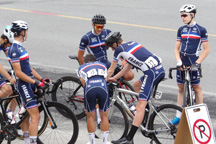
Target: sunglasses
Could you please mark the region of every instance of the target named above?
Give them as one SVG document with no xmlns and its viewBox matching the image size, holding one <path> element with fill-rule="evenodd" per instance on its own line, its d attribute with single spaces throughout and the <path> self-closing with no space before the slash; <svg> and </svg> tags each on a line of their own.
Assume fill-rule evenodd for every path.
<svg viewBox="0 0 216 144">
<path fill-rule="evenodd" d="M 189 16 L 186 14 L 182 14 L 181 17 L 185 18 L 185 17 Z"/>
<path fill-rule="evenodd" d="M 104 27 L 105 26 L 101 26 L 95 25 L 95 27 L 94 25 L 95 29 L 103 29 Z"/>
</svg>

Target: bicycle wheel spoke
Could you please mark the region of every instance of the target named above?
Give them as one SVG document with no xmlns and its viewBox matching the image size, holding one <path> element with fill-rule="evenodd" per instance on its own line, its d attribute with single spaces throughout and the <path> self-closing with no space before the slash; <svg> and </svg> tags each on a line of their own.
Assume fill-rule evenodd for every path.
<svg viewBox="0 0 216 144">
<path fill-rule="evenodd" d="M 66 111 L 61 107 L 54 105 L 53 106 L 49 106 L 48 109 L 56 125 L 56 128 L 51 127 L 48 121 L 48 117 L 46 117 L 44 111 L 40 111 L 41 117 L 39 125 L 41 128 L 45 129 L 41 135 L 39 137 L 42 142 L 48 144 L 54 143 L 58 144 L 63 143 L 68 143 L 72 138 L 78 126 L 74 127 L 73 119 L 69 119 L 63 116 L 57 109 L 60 109 L 66 113 L 68 112 Z M 48 122 L 47 126 L 44 128 L 43 126 L 45 122 L 44 119 L 45 116 L 46 118 L 46 122 Z M 74 120 L 76 120 L 75 118 L 74 116 Z M 67 114 L 70 115 L 70 113 Z M 78 125 L 78 124 L 79 123 L 75 124 Z"/>
<path fill-rule="evenodd" d="M 150 128 L 153 130 L 155 130 L 155 132 L 153 135 L 158 143 L 167 144 L 173 144 L 174 142 L 178 127 L 178 125 L 172 125 L 171 123 L 172 119 L 176 117 L 176 114 L 177 110 L 179 111 L 183 110 L 175 105 L 165 104 L 158 108 L 158 114 L 154 113 L 153 114 L 150 125 Z"/>
</svg>

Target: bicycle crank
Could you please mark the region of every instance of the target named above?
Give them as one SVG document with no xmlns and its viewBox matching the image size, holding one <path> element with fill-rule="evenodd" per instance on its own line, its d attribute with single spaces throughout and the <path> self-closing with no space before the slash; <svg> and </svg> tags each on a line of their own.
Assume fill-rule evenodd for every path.
<svg viewBox="0 0 216 144">
<path fill-rule="evenodd" d="M 7 125 L 3 127 L 3 136 L 6 140 L 10 139 L 11 141 L 15 140 L 18 134 L 17 130 L 14 126 L 10 125 Z"/>
</svg>

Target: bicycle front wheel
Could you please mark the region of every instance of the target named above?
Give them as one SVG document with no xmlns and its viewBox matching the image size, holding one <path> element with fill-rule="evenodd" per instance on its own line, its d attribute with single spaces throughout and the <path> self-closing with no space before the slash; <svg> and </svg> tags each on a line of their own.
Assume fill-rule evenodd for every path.
<svg viewBox="0 0 216 144">
<path fill-rule="evenodd" d="M 155 130 L 155 133 L 152 134 L 153 138 L 154 141 L 158 144 L 173 144 L 174 142 L 178 127 L 178 125 L 172 125 L 171 123 L 172 119 L 176 117 L 176 112 L 178 111 L 182 112 L 182 108 L 176 105 L 170 104 L 166 104 L 159 106 L 156 111 L 158 112 L 153 112 L 150 119 L 150 123 L 149 125 L 151 130 Z"/>
<path fill-rule="evenodd" d="M 184 107 L 190 106 L 191 105 L 190 102 L 191 101 L 190 98 L 189 91 L 189 87 L 188 82 L 185 82 L 184 85 Z"/>
<path fill-rule="evenodd" d="M 46 109 L 41 105 L 39 108 L 40 113 L 40 117 L 39 128 L 38 134 L 41 141 L 46 144 L 54 144 L 52 143 L 59 144 L 57 143 L 61 144 L 63 143 L 66 144 L 73 144 L 76 142 L 78 135 L 79 129 L 78 122 L 75 116 L 71 110 L 69 108 L 62 104 L 57 102 L 48 102 L 46 105 Z M 58 110 L 60 110 L 64 112 L 64 113 L 68 115 L 68 118 L 64 117 Z M 48 112 L 49 116 L 47 114 Z M 47 109 L 47 113 L 46 111 Z"/>
<path fill-rule="evenodd" d="M 52 93 L 52 101 L 56 101 L 61 103 L 65 105 L 76 115 L 77 119 L 81 119 L 81 118 L 85 117 L 84 104 L 84 92 L 83 87 L 79 79 L 75 77 L 71 76 L 66 76 L 64 77 L 63 77 L 58 80 L 59 82 L 53 86 L 52 90 L 56 90 Z M 60 113 L 67 117 L 68 117 L 66 114 L 59 110 Z"/>
</svg>

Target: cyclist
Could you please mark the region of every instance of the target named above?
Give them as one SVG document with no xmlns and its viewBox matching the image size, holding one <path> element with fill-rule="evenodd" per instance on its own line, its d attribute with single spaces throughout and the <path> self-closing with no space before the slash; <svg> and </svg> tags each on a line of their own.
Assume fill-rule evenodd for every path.
<svg viewBox="0 0 216 144">
<path fill-rule="evenodd" d="M 135 134 L 143 119 L 145 111 L 145 108 L 153 90 L 154 85 L 156 85 L 161 80 L 165 77 L 165 72 L 163 67 L 161 64 L 161 59 L 157 56 L 153 54 L 137 42 L 133 41 L 128 42 L 124 42 L 119 31 L 114 33 L 112 33 L 107 36 L 105 42 L 107 47 L 111 47 L 114 52 L 114 57 L 111 65 L 109 69 L 108 68 L 107 79 L 109 81 L 115 81 L 129 70 L 134 67 L 143 71 L 144 75 L 133 83 L 133 86 L 136 92 L 139 92 L 139 99 L 138 103 L 136 107 L 136 113 L 130 131 L 127 136 L 115 141 L 112 141 L 112 143 L 119 144 L 133 144 L 133 138 Z M 118 61 L 121 57 L 122 58 L 128 62 L 125 66 L 119 73 L 112 77 L 110 77 L 113 73 Z"/>
<path fill-rule="evenodd" d="M 197 69 L 201 67 L 201 62 L 206 58 L 209 52 L 208 36 L 205 28 L 199 25 L 195 22 L 195 16 L 197 9 L 195 5 L 188 4 L 181 6 L 180 11 L 181 17 L 183 21 L 186 25 L 183 26 L 178 29 L 177 35 L 177 39 L 175 47 L 175 55 L 177 62 L 177 66 L 179 67 L 183 66 L 190 67 L 194 70 L 197 70 L 190 73 L 191 79 L 192 86 L 196 96 L 196 103 L 199 104 L 203 103 L 203 95 L 202 90 L 200 84 L 200 74 L 198 70 Z M 179 69 L 178 71 L 177 69 L 177 84 L 179 89 L 178 91 L 178 95 L 177 104 L 180 106 L 184 105 L 183 104 L 183 93 L 184 87 L 182 77 L 183 72 Z M 182 113 L 178 114 L 177 113 L 176 119 L 175 117 L 172 121 L 173 124 L 178 124 L 180 120 L 181 114 Z M 201 45 L 202 43 L 204 49 L 201 55 L 200 56 L 201 49 Z"/>
<path fill-rule="evenodd" d="M 81 39 L 78 52 L 78 59 L 81 65 L 84 63 L 83 57 L 84 55 L 85 49 L 87 49 L 87 51 L 95 56 L 97 61 L 99 61 L 103 63 L 109 68 L 111 63 L 108 61 L 107 54 L 107 50 L 105 44 L 105 39 L 107 35 L 112 31 L 108 29 L 104 29 L 104 27 L 106 23 L 106 19 L 103 15 L 99 14 L 97 14 L 93 16 L 92 21 L 92 25 L 93 29 L 84 35 Z M 134 75 L 132 71 L 131 70 L 126 74 L 124 75 L 124 79 L 128 81 L 133 79 L 134 77 Z M 98 109 L 96 110 L 97 114 L 97 120 L 98 126 L 100 123 L 99 110 Z M 124 60 L 121 65 L 123 67 L 125 64 Z"/>
<path fill-rule="evenodd" d="M 13 33 L 11 31 L 11 26 L 6 26 L 4 29 L 4 33 L 2 34 L 0 40 L 1 38 L 0 45 L 0 49 L 1 51 L 2 49 L 7 57 L 7 53 L 10 46 L 13 41 L 14 37 L 13 38 Z M 13 94 L 13 90 L 12 90 L 11 86 L 7 85 L 5 80 L 0 80 L 0 90 L 1 88 L 0 97 L 2 98 L 10 95 Z M 15 99 L 13 99 L 10 103 L 8 111 L 6 113 L 9 119 L 11 124 L 15 124 L 16 123 L 13 112 L 15 111 L 16 107 L 17 104 Z M 7 78 L 8 81 L 13 84 L 16 84 L 16 80 L 8 74 L 6 70 L 1 66 L 1 71 L 0 78 L 2 79 Z M 1 75 L 2 73 L 4 76 L 4 77 Z"/>
<path fill-rule="evenodd" d="M 27 52 L 23 46 L 22 45 L 23 42 L 27 40 L 28 34 L 28 24 L 25 22 L 21 20 L 17 20 L 17 21 L 12 22 L 12 26 L 11 30 L 14 34 L 14 40 L 11 46 L 8 51 L 8 58 L 12 65 L 16 75 L 19 78 L 18 83 L 18 89 L 24 103 L 24 105 L 28 112 L 30 116 L 25 119 L 22 124 L 21 127 L 24 133 L 24 137 L 25 143 L 37 144 L 37 138 L 38 126 L 40 118 L 40 116 L 36 100 L 33 93 L 36 86 L 39 87 L 44 85 L 43 82 L 39 82 L 35 80 L 35 79 L 43 81 L 42 77 L 32 68 L 29 62 L 29 56 Z"/>
<path fill-rule="evenodd" d="M 106 81 L 107 71 L 106 65 L 100 62 L 96 61 L 96 57 L 95 56 L 91 54 L 87 54 L 84 59 L 85 64 L 79 67 L 78 72 L 78 76 L 84 87 L 84 101 L 85 109 L 87 117 L 87 127 L 89 134 L 90 142 L 87 144 L 95 144 L 95 133 L 96 129 L 94 121 L 95 121 L 95 111 L 96 103 L 97 101 L 99 106 L 101 119 L 101 124 L 100 128 L 102 132 L 102 144 L 108 144 L 107 140 L 109 132 L 108 110 L 109 108 L 109 96 L 108 89 Z"/>
</svg>

